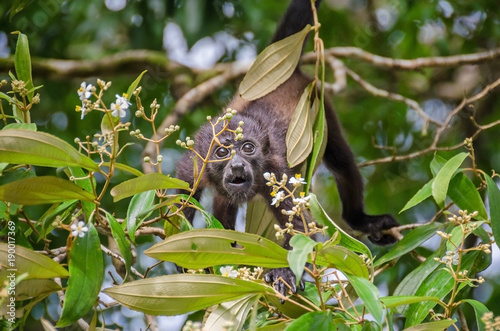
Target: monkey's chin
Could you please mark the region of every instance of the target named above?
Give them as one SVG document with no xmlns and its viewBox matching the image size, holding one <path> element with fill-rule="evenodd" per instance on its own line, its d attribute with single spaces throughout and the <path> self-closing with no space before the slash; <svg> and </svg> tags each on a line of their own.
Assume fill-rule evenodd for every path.
<svg viewBox="0 0 500 331">
<path fill-rule="evenodd" d="M 237 183 L 226 182 L 224 185 L 228 198 L 235 203 L 239 203 L 248 201 L 253 198 L 255 194 L 252 188 L 252 183 L 247 181 L 243 182 Z"/>
</svg>

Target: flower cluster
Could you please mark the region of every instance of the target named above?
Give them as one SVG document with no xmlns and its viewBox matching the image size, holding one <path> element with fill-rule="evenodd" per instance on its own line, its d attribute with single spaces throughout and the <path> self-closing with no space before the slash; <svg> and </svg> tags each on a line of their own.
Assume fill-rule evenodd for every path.
<svg viewBox="0 0 500 331">
<path fill-rule="evenodd" d="M 126 116 L 126 112 L 131 104 L 127 98 L 126 93 L 121 96 L 117 94 L 115 95 L 116 99 L 115 102 L 111 103 L 109 109 L 105 108 L 100 108 L 101 104 L 101 99 L 103 92 L 111 86 L 111 82 L 105 82 L 99 79 L 98 78 L 97 83 L 101 90 L 99 94 L 96 93 L 96 88 L 91 84 L 87 84 L 86 82 L 82 82 L 79 89 L 78 88 L 77 93 L 82 104 L 81 106 L 76 106 L 76 111 L 81 112 L 81 119 L 92 110 L 95 109 L 105 112 L 109 112 L 110 110 L 112 116 L 122 118 Z M 97 99 L 94 103 L 89 99 L 94 95 Z"/>
<path fill-rule="evenodd" d="M 254 268 L 253 271 L 250 268 L 246 267 L 238 268 L 238 270 L 236 270 L 231 266 L 225 266 L 220 268 L 220 272 L 222 276 L 232 278 L 238 278 L 246 280 L 255 280 L 261 277 L 261 276 L 263 272 L 263 268 L 259 267 Z"/>
<path fill-rule="evenodd" d="M 495 318 L 493 312 L 487 312 L 481 317 L 481 321 L 485 324 L 485 326 L 484 330 L 487 331 L 500 330 L 500 316 L 496 316 Z"/>
</svg>

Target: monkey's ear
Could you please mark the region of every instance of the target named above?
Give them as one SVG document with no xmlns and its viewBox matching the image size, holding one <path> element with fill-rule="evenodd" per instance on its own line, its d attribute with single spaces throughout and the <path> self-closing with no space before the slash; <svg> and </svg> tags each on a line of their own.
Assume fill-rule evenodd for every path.
<svg viewBox="0 0 500 331">
<path fill-rule="evenodd" d="M 298 65 L 302 52 L 303 44 L 306 37 L 311 30 L 311 26 L 308 23 L 302 30 L 284 39 L 278 41 L 265 48 L 259 55 L 243 79 L 239 87 L 239 93 L 242 98 L 249 101 L 257 99 L 267 95 L 289 79 L 295 71 Z"/>
</svg>

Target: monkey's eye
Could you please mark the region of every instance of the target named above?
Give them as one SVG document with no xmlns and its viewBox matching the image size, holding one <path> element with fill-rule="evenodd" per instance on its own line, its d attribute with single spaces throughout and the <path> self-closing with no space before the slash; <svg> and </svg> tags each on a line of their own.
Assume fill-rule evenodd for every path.
<svg viewBox="0 0 500 331">
<path fill-rule="evenodd" d="M 248 143 L 243 144 L 243 147 L 242 145 L 241 150 L 246 154 L 250 154 L 248 155 L 254 154 L 256 148 L 255 147 L 252 143 L 246 142 Z"/>
<path fill-rule="evenodd" d="M 228 148 L 221 146 L 216 149 L 215 154 L 218 158 L 224 158 L 229 156 L 230 154 L 230 150 Z"/>
</svg>

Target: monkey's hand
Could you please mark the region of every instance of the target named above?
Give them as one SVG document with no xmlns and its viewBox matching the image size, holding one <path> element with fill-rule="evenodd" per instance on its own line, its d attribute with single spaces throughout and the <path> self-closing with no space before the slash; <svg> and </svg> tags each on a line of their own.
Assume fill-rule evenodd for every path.
<svg viewBox="0 0 500 331">
<path fill-rule="evenodd" d="M 397 227 L 400 225 L 390 214 L 376 215 L 366 215 L 365 213 L 363 221 L 359 226 L 355 227 L 356 230 L 359 230 L 369 235 L 369 239 L 375 244 L 380 245 L 387 245 L 395 243 L 397 239 L 391 235 L 383 234 L 382 231 L 395 227 Z"/>
<path fill-rule="evenodd" d="M 264 275 L 264 279 L 267 283 L 272 284 L 275 290 L 285 297 L 289 289 L 293 294 L 297 293 L 296 279 L 295 275 L 290 268 L 277 268 L 269 271 Z M 304 281 L 301 279 L 299 282 L 299 287 L 302 292 L 305 287 Z M 284 304 L 285 300 L 284 299 L 280 299 L 281 304 Z"/>
</svg>

